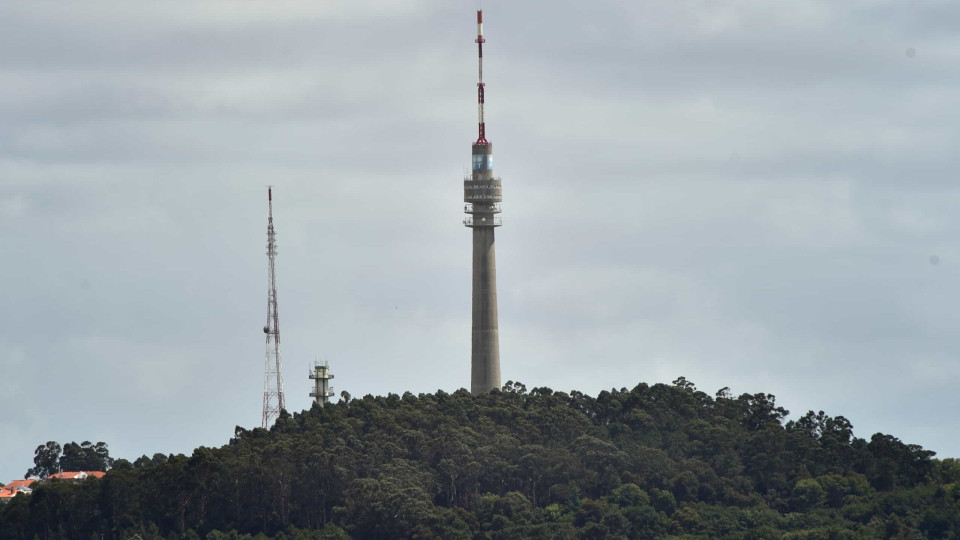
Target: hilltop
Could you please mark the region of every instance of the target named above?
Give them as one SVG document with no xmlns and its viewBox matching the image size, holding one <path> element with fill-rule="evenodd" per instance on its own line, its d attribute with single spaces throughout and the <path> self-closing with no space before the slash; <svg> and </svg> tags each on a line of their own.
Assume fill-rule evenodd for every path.
<svg viewBox="0 0 960 540">
<path fill-rule="evenodd" d="M 859 439 L 847 419 L 814 411 L 786 423 L 787 413 L 769 393 L 733 395 L 725 388 L 711 397 L 681 377 L 673 385 L 655 384 L 602 392 L 595 397 L 509 383 L 501 390 L 473 397 L 466 391 L 362 397 L 291 415 L 283 412 L 271 430 L 236 428 L 235 437 L 223 448 L 199 448 L 191 455 L 145 456 L 133 462 L 118 459 L 105 477 L 73 485 L 56 481 L 37 487 L 31 496 L 18 496 L 0 509 L 0 540 L 47 538 L 119 538 L 220 539 L 252 536 L 290 539 L 341 538 L 709 538 L 738 539 L 956 538 L 960 527 L 960 464 L 883 433 Z"/>
</svg>

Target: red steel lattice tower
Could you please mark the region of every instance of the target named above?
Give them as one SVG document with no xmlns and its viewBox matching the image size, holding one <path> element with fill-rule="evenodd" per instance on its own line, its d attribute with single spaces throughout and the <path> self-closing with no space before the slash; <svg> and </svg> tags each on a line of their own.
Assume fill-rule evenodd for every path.
<svg viewBox="0 0 960 540">
<path fill-rule="evenodd" d="M 269 428 L 285 405 L 281 367 L 280 340 L 278 317 L 275 265 L 276 249 L 276 238 L 272 214 L 272 188 L 268 186 L 268 217 L 267 236 L 268 282 L 267 322 L 263 329 L 265 335 L 266 347 L 262 424 L 263 429 Z"/>
<path fill-rule="evenodd" d="M 472 174 L 464 179 L 464 189 L 465 213 L 470 214 L 463 223 L 473 231 L 472 325 L 471 356 L 471 392 L 477 394 L 500 388 L 500 363 L 497 300 L 495 242 L 494 229 L 502 224 L 500 218 L 502 195 L 502 183 L 500 178 L 493 176 L 492 144 L 486 139 L 484 110 L 485 98 L 485 85 L 483 81 L 483 20 L 482 11 L 478 11 L 477 16 L 479 68 L 478 99 L 479 135 L 472 147 Z"/>
</svg>

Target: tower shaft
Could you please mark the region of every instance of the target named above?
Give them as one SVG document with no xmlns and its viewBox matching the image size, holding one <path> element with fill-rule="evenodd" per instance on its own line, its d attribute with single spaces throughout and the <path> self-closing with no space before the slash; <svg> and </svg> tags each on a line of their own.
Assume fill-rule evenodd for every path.
<svg viewBox="0 0 960 540">
<path fill-rule="evenodd" d="M 272 214 L 272 188 L 268 188 L 268 216 L 267 239 L 268 275 L 267 322 L 263 329 L 265 336 L 266 347 L 262 423 L 262 428 L 269 428 L 285 405 L 281 364 L 279 320 L 278 314 L 275 263 L 276 251 L 276 238 Z"/>
<path fill-rule="evenodd" d="M 473 227 L 472 329 L 471 374 L 471 392 L 477 394 L 500 388 L 499 333 L 498 324 L 496 273 L 495 236 L 494 227 Z"/>
<path fill-rule="evenodd" d="M 478 34 L 477 38 L 479 67 L 478 96 L 478 138 L 472 147 L 472 174 L 464 180 L 465 213 L 470 214 L 464 221 L 465 225 L 473 229 L 471 384 L 471 392 L 477 394 L 501 388 L 496 274 L 495 237 L 494 228 L 501 225 L 500 217 L 502 196 L 502 180 L 493 176 L 492 144 L 486 138 L 484 109 L 485 99 L 485 84 L 483 80 L 483 48 L 482 11 L 477 11 Z"/>
</svg>

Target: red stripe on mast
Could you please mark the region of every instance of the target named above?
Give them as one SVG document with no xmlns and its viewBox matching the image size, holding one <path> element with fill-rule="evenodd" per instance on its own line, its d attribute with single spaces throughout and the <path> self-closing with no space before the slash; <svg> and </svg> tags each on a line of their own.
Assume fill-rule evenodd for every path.
<svg viewBox="0 0 960 540">
<path fill-rule="evenodd" d="M 475 144 L 480 145 L 490 144 L 485 137 L 485 121 L 484 114 L 485 92 L 485 85 L 483 81 L 483 48 L 482 46 L 485 41 L 483 37 L 482 24 L 483 23 L 482 10 L 477 10 L 477 16 L 478 34 L 475 42 L 478 44 L 478 78 L 478 114 L 479 120 L 478 124 L 479 135 Z"/>
</svg>

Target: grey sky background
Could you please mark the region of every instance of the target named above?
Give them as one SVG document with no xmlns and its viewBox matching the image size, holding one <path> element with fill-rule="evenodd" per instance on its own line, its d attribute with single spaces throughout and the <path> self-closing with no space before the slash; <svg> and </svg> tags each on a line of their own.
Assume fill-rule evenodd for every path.
<svg viewBox="0 0 960 540">
<path fill-rule="evenodd" d="M 258 427 L 262 401 L 266 299 L 266 184 L 274 184 L 280 321 L 287 403 L 294 412 L 310 406 L 307 364 L 320 357 L 332 364 L 335 388 L 354 395 L 455 390 L 469 385 L 470 231 L 462 226 L 462 178 L 476 134 L 474 1 L 199 1 L 195 2 L 8 2 L 0 4 L 0 402 L 0 483 L 23 476 L 39 443 L 106 440 L 116 458 L 226 444 L 235 426 Z M 655 1 L 485 0 L 488 133 L 505 186 L 504 227 L 496 231 L 503 381 L 589 392 L 688 377 L 704 391 L 769 392 L 796 417 L 811 409 L 850 418 L 860 438 L 881 431 L 949 456 L 959 456 L 960 314 L 960 231 L 957 146 L 960 133 L 960 14 L 949 1 Z"/>
</svg>

